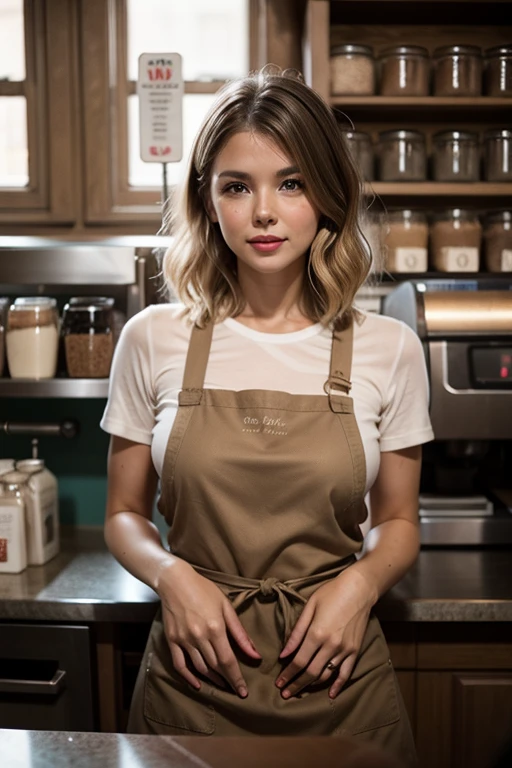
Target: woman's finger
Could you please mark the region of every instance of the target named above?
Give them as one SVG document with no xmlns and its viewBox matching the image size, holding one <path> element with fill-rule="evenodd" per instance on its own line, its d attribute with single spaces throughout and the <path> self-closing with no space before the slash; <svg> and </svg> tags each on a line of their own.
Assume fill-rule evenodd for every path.
<svg viewBox="0 0 512 768">
<path fill-rule="evenodd" d="M 228 600 L 224 605 L 224 617 L 227 628 L 233 638 L 244 652 L 251 657 L 255 659 L 261 659 L 261 656 L 255 647 L 254 644 L 239 619 L 232 605 Z"/>
<path fill-rule="evenodd" d="M 216 685 L 225 689 L 227 685 L 224 679 L 217 673 L 213 670 L 209 669 L 202 655 L 199 650 L 191 646 L 187 651 L 193 665 L 198 672 L 209 679 Z"/>
<path fill-rule="evenodd" d="M 329 697 L 334 698 L 338 695 L 349 678 L 354 667 L 357 657 L 357 653 L 352 653 L 343 660 L 340 666 L 337 677 L 329 691 Z"/>
<path fill-rule="evenodd" d="M 291 633 L 284 647 L 279 656 L 279 658 L 284 658 L 294 652 L 299 646 L 304 638 L 314 616 L 314 608 L 311 599 L 304 608 Z"/>
<path fill-rule="evenodd" d="M 297 694 L 304 688 L 313 684 L 321 680 L 323 676 L 326 680 L 334 671 L 327 668 L 327 663 L 333 663 L 332 658 L 333 649 L 324 645 L 310 662 L 303 670 L 300 675 L 283 687 L 282 698 L 288 698 Z M 325 676 L 326 671 L 330 674 Z"/>
<path fill-rule="evenodd" d="M 198 678 L 188 669 L 183 650 L 176 643 L 169 643 L 170 650 L 174 668 L 178 674 L 180 674 L 191 686 L 197 690 L 201 689 L 201 684 Z"/>
</svg>

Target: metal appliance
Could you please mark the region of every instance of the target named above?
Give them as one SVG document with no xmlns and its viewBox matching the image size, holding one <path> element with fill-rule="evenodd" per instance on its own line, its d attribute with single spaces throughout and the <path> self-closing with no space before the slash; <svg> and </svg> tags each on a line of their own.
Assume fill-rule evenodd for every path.
<svg viewBox="0 0 512 768">
<path fill-rule="evenodd" d="M 383 314 L 402 320 L 417 333 L 423 344 L 430 383 L 430 413 L 436 440 L 424 446 L 420 501 L 421 545 L 509 545 L 512 541 L 512 283 L 503 279 L 477 278 L 473 280 L 416 279 L 403 283 L 383 299 Z"/>
</svg>

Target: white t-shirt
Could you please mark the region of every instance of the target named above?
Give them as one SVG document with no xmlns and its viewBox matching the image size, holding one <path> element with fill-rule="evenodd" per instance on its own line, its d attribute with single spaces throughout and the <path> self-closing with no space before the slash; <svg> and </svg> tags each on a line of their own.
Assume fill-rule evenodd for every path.
<svg viewBox="0 0 512 768">
<path fill-rule="evenodd" d="M 423 351 L 417 335 L 401 321 L 362 311 L 362 323 L 355 322 L 351 394 L 366 458 L 366 490 L 372 486 L 378 473 L 381 451 L 392 451 L 430 441 L 433 437 L 428 411 L 428 382 Z M 177 409 L 191 329 L 191 325 L 179 317 L 181 304 L 151 305 L 130 319 L 124 327 L 115 351 L 110 378 L 108 402 L 100 425 L 107 432 L 137 442 L 150 445 L 154 465 L 160 477 L 166 447 Z M 319 323 L 296 332 L 277 334 L 256 331 L 231 318 L 214 326 L 204 386 L 229 390 L 262 389 L 283 391 L 295 394 L 323 395 L 329 372 L 332 332 Z"/>
</svg>

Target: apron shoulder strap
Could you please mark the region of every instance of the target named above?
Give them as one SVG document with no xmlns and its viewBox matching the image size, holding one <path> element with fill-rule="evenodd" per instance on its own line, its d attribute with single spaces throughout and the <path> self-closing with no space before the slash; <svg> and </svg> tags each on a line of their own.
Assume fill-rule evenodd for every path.
<svg viewBox="0 0 512 768">
<path fill-rule="evenodd" d="M 202 329 L 194 325 L 192 331 L 187 354 L 183 380 L 183 390 L 202 390 L 204 382 L 213 332 L 213 322 L 208 322 L 208 324 Z"/>
<path fill-rule="evenodd" d="M 346 328 L 341 331 L 334 331 L 332 339 L 330 369 L 329 378 L 324 387 L 327 394 L 332 390 L 337 390 L 349 395 L 352 384 L 350 380 L 352 364 L 353 342 L 353 326 L 354 322 L 353 317 Z"/>
</svg>

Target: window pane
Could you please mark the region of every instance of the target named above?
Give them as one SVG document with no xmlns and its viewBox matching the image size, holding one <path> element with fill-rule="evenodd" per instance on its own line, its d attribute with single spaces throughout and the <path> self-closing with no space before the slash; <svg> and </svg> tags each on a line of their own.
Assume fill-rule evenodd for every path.
<svg viewBox="0 0 512 768">
<path fill-rule="evenodd" d="M 0 0 L 0 79 L 5 78 L 12 80 L 25 80 L 25 57 L 23 11 L 23 0 Z"/>
<path fill-rule="evenodd" d="M 0 97 L 0 187 L 22 187 L 27 185 L 29 180 L 28 175 L 27 121 L 26 108 L 26 99 L 22 97 Z"/>
<path fill-rule="evenodd" d="M 186 94 L 183 100 L 183 158 L 180 162 L 167 164 L 167 179 L 169 187 L 180 182 L 185 171 L 193 140 L 198 129 L 208 109 L 216 98 L 216 94 Z M 129 163 L 129 185 L 134 186 L 145 186 L 162 187 L 162 165 L 158 163 L 146 163 L 141 160 L 139 150 L 139 104 L 137 95 L 129 96 L 128 119 Z"/>
<path fill-rule="evenodd" d="M 248 0 L 148 0 L 127 0 L 128 28 L 128 78 L 136 81 L 138 74 L 138 57 L 141 53 L 172 52 L 180 53 L 183 58 L 183 76 L 185 80 L 197 80 L 226 79 L 247 74 L 249 62 Z"/>
</svg>

